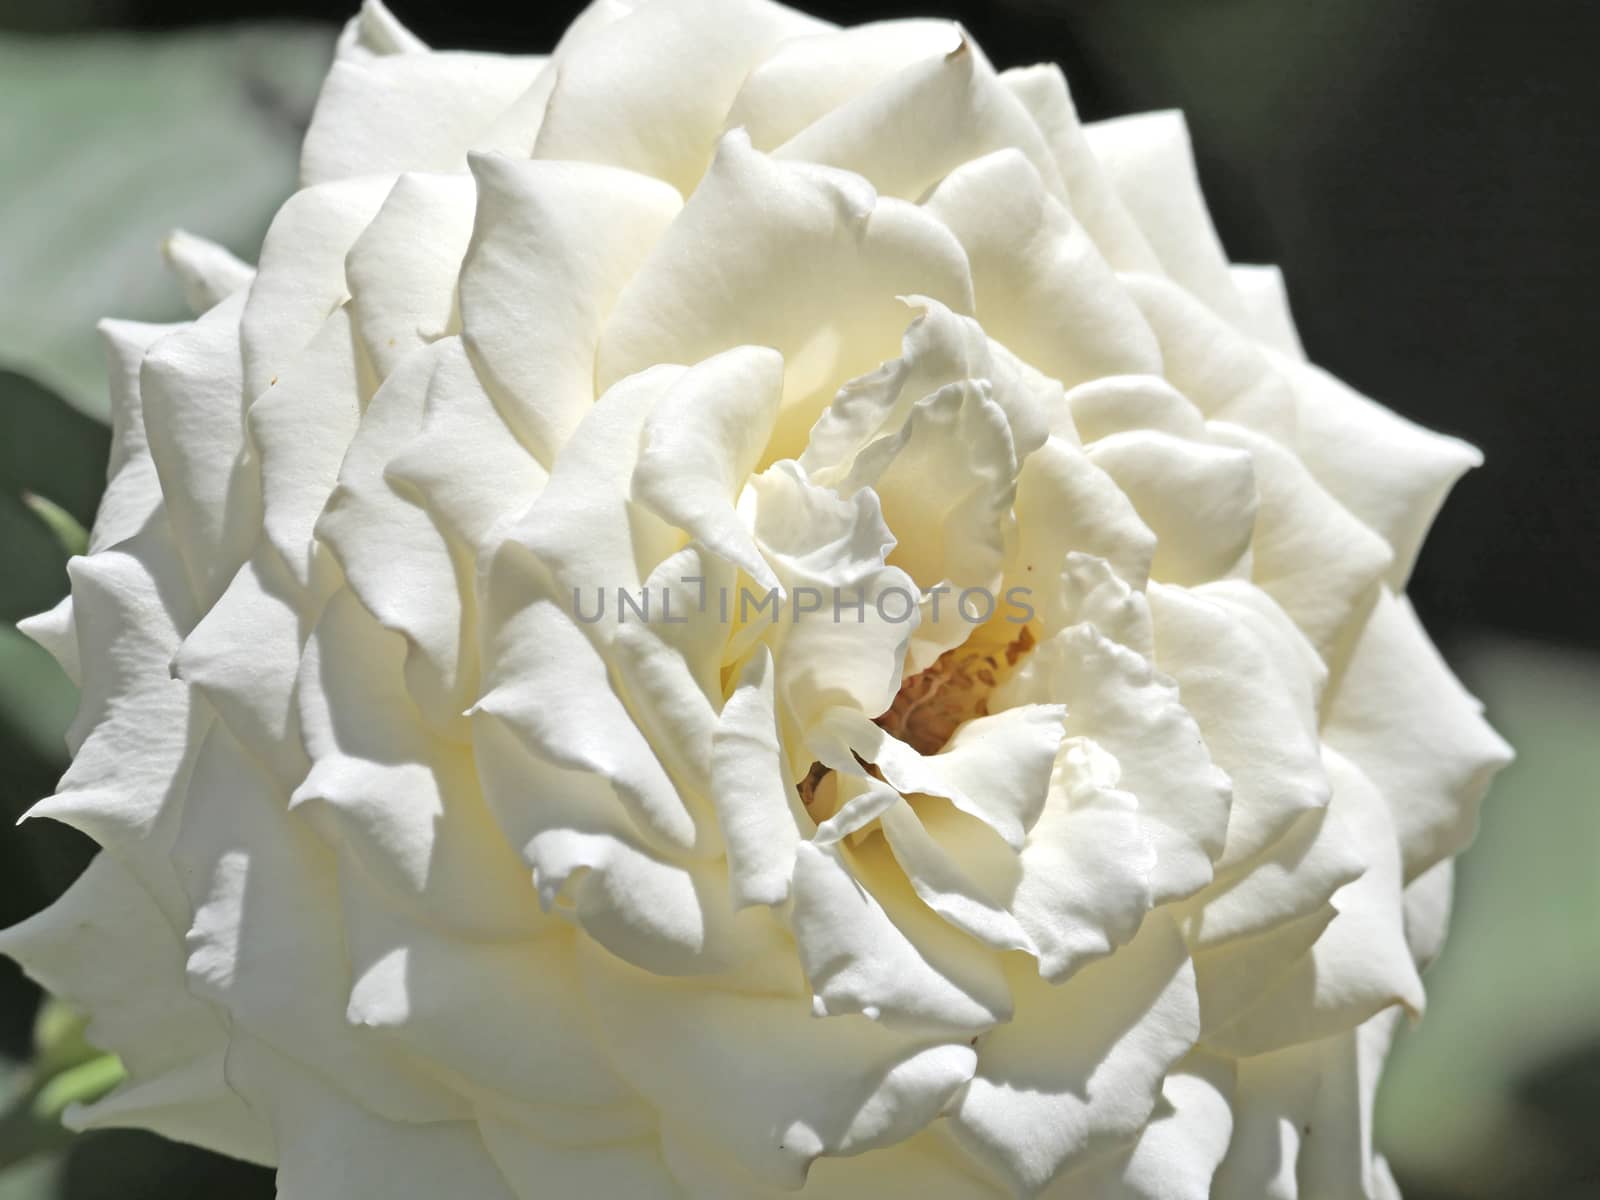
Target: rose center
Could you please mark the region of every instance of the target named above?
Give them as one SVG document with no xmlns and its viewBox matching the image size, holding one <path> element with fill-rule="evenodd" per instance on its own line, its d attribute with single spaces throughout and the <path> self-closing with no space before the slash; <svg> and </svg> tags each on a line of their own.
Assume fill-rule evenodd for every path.
<svg viewBox="0 0 1600 1200">
<path fill-rule="evenodd" d="M 931 666 L 905 679 L 889 709 L 876 718 L 877 725 L 926 756 L 940 751 L 963 722 L 987 714 L 990 694 L 1035 643 L 1029 626 L 998 625 L 993 622 L 976 631 L 965 643 L 944 653 Z"/>
</svg>

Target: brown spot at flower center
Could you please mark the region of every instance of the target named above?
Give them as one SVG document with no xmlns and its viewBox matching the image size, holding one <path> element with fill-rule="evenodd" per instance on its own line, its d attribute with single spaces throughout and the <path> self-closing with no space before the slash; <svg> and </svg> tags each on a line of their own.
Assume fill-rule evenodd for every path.
<svg viewBox="0 0 1600 1200">
<path fill-rule="evenodd" d="M 797 785 L 799 794 L 803 804 L 809 810 L 815 802 L 817 789 L 831 769 L 820 762 L 813 762 L 805 778 Z"/>
<path fill-rule="evenodd" d="M 875 720 L 881 728 L 926 755 L 939 751 L 963 722 L 988 713 L 988 696 L 1036 641 L 1029 627 L 991 623 L 975 631 L 967 641 L 943 654 L 930 667 L 905 679 L 889 709 Z"/>
</svg>

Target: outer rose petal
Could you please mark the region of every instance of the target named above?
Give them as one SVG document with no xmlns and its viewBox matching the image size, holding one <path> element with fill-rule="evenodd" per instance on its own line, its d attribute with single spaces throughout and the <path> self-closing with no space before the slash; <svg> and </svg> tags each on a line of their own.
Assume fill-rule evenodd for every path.
<svg viewBox="0 0 1600 1200">
<path fill-rule="evenodd" d="M 184 989 L 182 939 L 150 895 L 116 857 L 104 851 L 53 907 L 0 934 L 0 950 L 22 962 L 31 976 L 57 994 L 96 1014 L 86 1032 L 96 1045 L 120 1055 L 129 1075 L 127 1083 L 91 1108 L 77 1110 L 68 1117 L 75 1128 L 134 1124 L 252 1161 L 271 1161 L 273 1138 L 223 1078 L 228 1036 L 222 1013 Z"/>
<path fill-rule="evenodd" d="M 792 38 L 781 43 L 746 78 L 728 111 L 725 128 L 744 128 L 756 147 L 769 152 L 820 118 L 913 63 L 945 55 L 959 43 L 957 29 L 950 21 L 911 19 L 879 22 Z"/>
<path fill-rule="evenodd" d="M 1175 929 L 1163 914 L 1154 914 L 1138 938 L 1111 958 L 1088 967 L 1058 987 L 1016 976 L 1017 1019 L 981 1040 L 977 1075 L 951 1116 L 956 1136 L 1021 1194 L 1038 1194 L 1073 1158 L 1133 1137 L 1152 1115 L 1167 1071 L 1192 1047 L 1199 1027 L 1192 970 Z"/>
<path fill-rule="evenodd" d="M 1243 322 L 1244 308 L 1228 274 L 1228 264 L 1201 195 L 1186 122 L 1180 112 L 1168 111 L 1113 119 L 1085 127 L 1089 145 L 1111 179 L 1167 274 L 1187 288 L 1215 312 L 1236 325 Z"/>
<path fill-rule="evenodd" d="M 414 173 L 401 175 L 370 225 L 353 244 L 346 259 L 346 275 L 355 298 L 350 309 L 356 333 L 379 378 L 385 380 L 407 355 L 445 333 L 456 317 L 456 284 L 472 227 L 475 197 L 471 181 L 462 177 Z"/>
<path fill-rule="evenodd" d="M 1082 227 L 1076 224 L 1058 198 L 1050 193 L 1035 166 L 1019 152 L 1009 149 L 971 160 L 945 176 L 928 200 L 928 208 L 953 229 L 969 256 L 979 311 L 986 330 L 1025 360 L 1069 386 L 1105 375 L 1160 372 L 1161 360 L 1155 338 Z"/>
<path fill-rule="evenodd" d="M 634 173 L 587 164 L 519 161 L 497 155 L 475 155 L 471 160 L 478 196 L 475 228 L 459 282 L 465 344 L 474 364 L 497 395 L 504 417 L 530 451 L 548 468 L 596 396 L 595 353 L 607 313 L 679 208 L 682 200 L 666 185 Z"/>
<path fill-rule="evenodd" d="M 766 0 L 715 0 L 711 3 L 658 0 L 586 38 L 567 56 L 534 152 L 536 158 L 602 162 L 657 176 L 687 193 L 704 170 L 728 108 L 749 70 L 784 38 L 825 30 L 829 26 Z M 679 70 L 685 61 L 698 64 L 693 74 Z"/>
<path fill-rule="evenodd" d="M 996 79 L 993 70 L 958 27 L 953 27 L 947 52 L 918 60 L 824 115 L 776 149 L 775 156 L 838 167 L 865 176 L 882 194 L 916 201 L 957 165 L 1003 148 L 1020 148 L 1056 195 L 1062 190 L 1053 159 L 1037 128 L 1019 101 Z"/>
<path fill-rule="evenodd" d="M 467 150 L 484 146 L 482 135 L 532 84 L 547 62 L 542 57 L 468 53 L 424 53 L 381 56 L 345 56 L 335 63 L 323 87 L 303 149 L 301 169 L 302 187 L 357 176 L 422 170 L 447 171 L 464 169 Z M 524 153 L 532 146 L 541 113 L 535 112 L 533 121 L 517 141 Z"/>
<path fill-rule="evenodd" d="M 823 1154 L 850 1154 L 899 1141 L 931 1120 L 971 1076 L 976 1055 L 964 1040 L 953 1045 L 891 1032 L 860 1015 L 816 1020 L 801 997 L 681 989 L 592 950 L 584 955 L 583 968 L 601 1018 L 614 1033 L 608 1047 L 619 1069 L 651 1103 L 724 1146 L 749 1170 L 778 1187 L 797 1188 L 811 1162 Z"/>
<path fill-rule="evenodd" d="M 1404 880 L 1408 882 L 1468 842 L 1476 827 L 1477 809 L 1493 775 L 1511 759 L 1511 751 L 1482 718 L 1478 705 L 1449 671 L 1426 636 L 1408 602 L 1382 590 L 1326 713 L 1326 742 L 1362 770 L 1388 801 L 1401 845 Z M 1383 717 L 1358 697 L 1384 695 Z"/>
</svg>

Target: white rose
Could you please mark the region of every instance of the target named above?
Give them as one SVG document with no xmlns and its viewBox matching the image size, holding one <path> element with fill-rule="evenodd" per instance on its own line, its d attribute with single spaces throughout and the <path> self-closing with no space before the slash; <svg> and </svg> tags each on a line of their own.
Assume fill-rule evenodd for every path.
<svg viewBox="0 0 1600 1200">
<path fill-rule="evenodd" d="M 178 328 L 107 323 L 117 427 L 109 490 L 67 602 L 28 626 L 83 683 L 71 770 L 35 813 L 71 823 L 106 848 L 61 902 L 0 939 L 39 980 L 92 1012 L 91 1037 L 124 1057 L 130 1081 L 75 1123 L 140 1126 L 267 1164 L 291 1197 L 1001 1197 L 1391 1196 L 1371 1135 L 1373 1091 L 1388 1044 L 1444 934 L 1451 863 L 1507 750 L 1436 654 L 1402 594 L 1425 527 L 1475 450 L 1407 423 L 1304 362 L 1274 269 L 1228 265 L 1201 204 L 1182 118 L 1168 112 L 1083 127 L 1055 67 L 996 72 L 957 26 L 914 20 L 840 30 L 760 0 L 596 0 L 549 59 L 429 52 L 371 0 L 344 38 L 305 144 L 303 183 L 272 224 L 255 273 L 189 238 L 168 251 L 204 314 Z"/>
</svg>

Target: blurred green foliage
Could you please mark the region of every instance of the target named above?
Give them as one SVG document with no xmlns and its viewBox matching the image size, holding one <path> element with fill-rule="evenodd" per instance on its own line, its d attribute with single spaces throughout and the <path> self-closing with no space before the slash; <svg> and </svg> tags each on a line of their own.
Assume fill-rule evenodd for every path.
<svg viewBox="0 0 1600 1200">
<path fill-rule="evenodd" d="M 6 137 L 0 150 L 0 277 L 10 282 L 0 293 L 0 365 L 22 371 L 90 413 L 105 414 L 103 364 L 94 324 L 105 315 L 160 321 L 181 315 L 181 297 L 159 263 L 161 238 L 174 227 L 188 228 L 251 258 L 275 207 L 294 182 L 300 137 L 331 54 L 331 30 L 284 26 L 218 29 L 170 35 L 100 34 L 67 38 L 0 37 L 0 110 L 6 113 Z"/>
<path fill-rule="evenodd" d="M 1401 1038 L 1380 1096 L 1379 1136 L 1418 1197 L 1579 1199 L 1600 1196 L 1600 739 L 1600 658 L 1579 652 L 1501 639 L 1463 656 L 1463 673 L 1519 756 L 1497 781 L 1485 806 L 1476 843 L 1458 860 L 1456 908 L 1447 947 L 1427 976 L 1429 1009 L 1422 1023 Z"/>
</svg>

